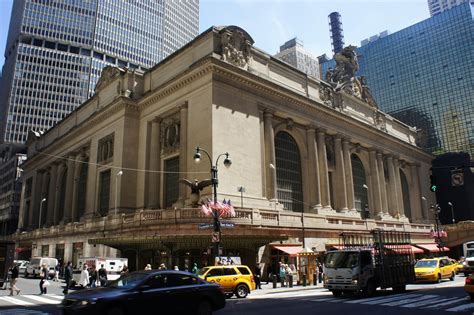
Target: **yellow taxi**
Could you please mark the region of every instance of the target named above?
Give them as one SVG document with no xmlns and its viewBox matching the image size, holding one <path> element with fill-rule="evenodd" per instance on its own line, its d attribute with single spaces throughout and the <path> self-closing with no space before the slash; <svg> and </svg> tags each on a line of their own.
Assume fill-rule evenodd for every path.
<svg viewBox="0 0 474 315">
<path fill-rule="evenodd" d="M 455 265 L 451 262 L 449 258 L 445 257 L 439 257 L 435 258 L 428 258 L 419 260 L 415 265 L 416 282 L 427 281 L 441 282 L 442 279 L 449 279 L 454 282 L 455 276 Z"/>
<path fill-rule="evenodd" d="M 464 288 L 466 292 L 470 295 L 472 301 L 473 300 L 474 302 L 474 274 L 472 274 L 468 276 L 465 281 L 465 285 Z"/>
<path fill-rule="evenodd" d="M 463 257 L 461 257 L 457 263 L 455 267 L 456 274 L 457 273 L 462 273 L 464 272 L 465 258 Z"/>
<path fill-rule="evenodd" d="M 232 297 L 234 294 L 239 298 L 244 298 L 252 291 L 256 289 L 256 283 L 253 274 L 247 265 L 219 265 L 217 266 L 211 266 L 202 268 L 197 275 L 208 282 L 219 284 L 223 289 L 228 298 Z"/>
</svg>

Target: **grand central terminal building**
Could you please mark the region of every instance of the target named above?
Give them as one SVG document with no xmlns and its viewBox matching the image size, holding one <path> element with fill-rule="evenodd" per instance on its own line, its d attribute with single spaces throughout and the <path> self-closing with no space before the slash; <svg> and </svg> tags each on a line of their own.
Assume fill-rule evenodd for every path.
<svg viewBox="0 0 474 315">
<path fill-rule="evenodd" d="M 416 130 L 381 112 L 367 94 L 367 87 L 355 84 L 342 88 L 309 76 L 253 46 L 254 40 L 240 27 L 211 27 L 178 51 L 146 72 L 113 67 L 105 68 L 97 85 L 95 95 L 46 133 L 31 132 L 27 141 L 28 159 L 22 166 L 24 170 L 18 233 L 14 234 L 20 257 L 49 256 L 74 262 L 81 256 L 119 256 L 128 258 L 130 270 L 141 269 L 149 262 L 156 268 L 161 263 L 187 270 L 195 261 L 200 266 L 210 263 L 212 229 L 201 228 L 213 220 L 202 212 L 199 203 L 212 198 L 212 187 L 191 190 L 183 181 L 202 181 L 210 178 L 210 171 L 220 154 L 228 152 L 233 164 L 227 169 L 220 158 L 218 165 L 218 200 L 230 200 L 235 209 L 235 217 L 222 218 L 229 228 L 222 229 L 222 255 L 241 256 L 242 263 L 252 266 L 258 261 L 270 266 L 280 260 L 290 259 L 303 245 L 319 253 L 338 243 L 338 235 L 343 231 L 366 233 L 375 228 L 411 232 L 412 243 L 424 244 L 433 243 L 430 233 L 433 220 L 428 208 L 434 201 L 429 189 L 430 164 L 433 157 L 416 146 Z M 193 159 L 197 145 L 209 153 L 211 161 L 205 158 L 197 165 Z"/>
</svg>

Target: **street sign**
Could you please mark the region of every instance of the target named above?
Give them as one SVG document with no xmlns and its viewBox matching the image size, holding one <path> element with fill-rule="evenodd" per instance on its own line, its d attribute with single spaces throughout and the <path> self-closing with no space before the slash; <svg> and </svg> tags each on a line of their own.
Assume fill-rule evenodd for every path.
<svg viewBox="0 0 474 315">
<path fill-rule="evenodd" d="M 461 170 L 460 172 L 453 172 L 451 176 L 451 180 L 453 188 L 454 187 L 459 186 L 463 186 L 464 184 L 464 175 Z"/>
<path fill-rule="evenodd" d="M 221 228 L 234 228 L 235 226 L 236 225 L 232 222 L 223 222 L 222 220 L 221 224 Z"/>
<path fill-rule="evenodd" d="M 213 228 L 213 224 L 211 223 L 201 223 L 203 224 L 198 224 L 198 228 L 201 229 L 208 229 Z"/>
</svg>

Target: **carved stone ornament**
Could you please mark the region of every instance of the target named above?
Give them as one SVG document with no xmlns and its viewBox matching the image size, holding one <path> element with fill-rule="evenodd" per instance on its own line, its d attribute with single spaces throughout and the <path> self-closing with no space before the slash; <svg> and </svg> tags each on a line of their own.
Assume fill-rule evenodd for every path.
<svg viewBox="0 0 474 315">
<path fill-rule="evenodd" d="M 162 154 L 171 154 L 176 152 L 179 150 L 180 142 L 180 121 L 178 117 L 171 117 L 163 120 L 161 127 L 161 132 Z"/>
<path fill-rule="evenodd" d="M 387 132 L 386 126 L 385 117 L 382 113 L 377 110 L 374 114 L 374 125 L 376 128 L 385 132 Z"/>
<path fill-rule="evenodd" d="M 98 163 L 105 162 L 113 158 L 114 142 L 114 135 L 113 133 L 103 138 L 98 141 L 98 146 L 97 161 Z"/>
<path fill-rule="evenodd" d="M 95 93 L 96 93 L 100 90 L 106 86 L 112 81 L 123 73 L 127 72 L 126 71 L 125 69 L 119 68 L 115 66 L 107 66 L 102 70 L 101 75 L 95 87 Z"/>
<path fill-rule="evenodd" d="M 249 61 L 251 57 L 250 50 L 254 42 L 252 38 L 243 30 L 235 26 L 230 26 L 221 30 L 221 54 L 223 60 L 241 68 L 247 69 Z"/>
</svg>

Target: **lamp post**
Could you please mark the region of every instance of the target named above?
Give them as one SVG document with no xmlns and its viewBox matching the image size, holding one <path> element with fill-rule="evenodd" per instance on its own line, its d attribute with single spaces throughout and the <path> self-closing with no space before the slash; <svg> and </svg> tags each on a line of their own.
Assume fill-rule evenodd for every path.
<svg viewBox="0 0 474 315">
<path fill-rule="evenodd" d="M 439 251 L 440 252 L 441 252 L 442 244 L 441 236 L 440 235 L 439 218 L 439 214 L 441 211 L 441 209 L 438 204 L 434 205 L 433 205 L 430 207 L 432 212 L 434 213 L 435 219 L 435 240 L 437 244 Z"/>
<path fill-rule="evenodd" d="M 117 215 L 117 208 L 118 192 L 118 178 L 122 176 L 123 175 L 123 171 L 121 170 L 116 174 L 115 187 L 115 208 L 114 215 Z"/>
<path fill-rule="evenodd" d="M 205 153 L 209 160 L 211 167 L 211 184 L 213 188 L 213 197 L 214 201 L 213 214 L 213 243 L 214 259 L 219 256 L 219 252 L 221 240 L 221 228 L 219 220 L 219 214 L 215 206 L 217 205 L 217 197 L 218 175 L 218 168 L 217 168 L 220 157 L 225 156 L 224 162 L 223 163 L 226 168 L 230 167 L 232 163 L 228 152 L 223 153 L 217 156 L 215 164 L 212 163 L 212 159 L 209 153 L 205 150 L 197 146 L 196 151 L 193 158 L 196 163 L 199 163 L 201 160 L 201 151 Z"/>
<path fill-rule="evenodd" d="M 369 218 L 369 213 L 368 204 L 365 204 L 364 207 L 364 209 L 362 209 L 363 215 L 362 213 L 362 218 L 366 220 Z M 368 186 L 366 184 L 363 184 L 362 187 L 363 188 L 367 191 L 367 198 L 368 196 L 369 189 Z"/>
<path fill-rule="evenodd" d="M 43 203 L 48 199 L 44 198 L 43 198 L 40 203 L 39 219 L 38 228 L 41 228 L 41 224 L 42 214 Z"/>
<path fill-rule="evenodd" d="M 449 205 L 451 209 L 452 219 L 452 223 L 455 224 L 455 220 L 454 216 L 453 205 L 451 202 L 448 202 L 448 206 Z"/>
</svg>

